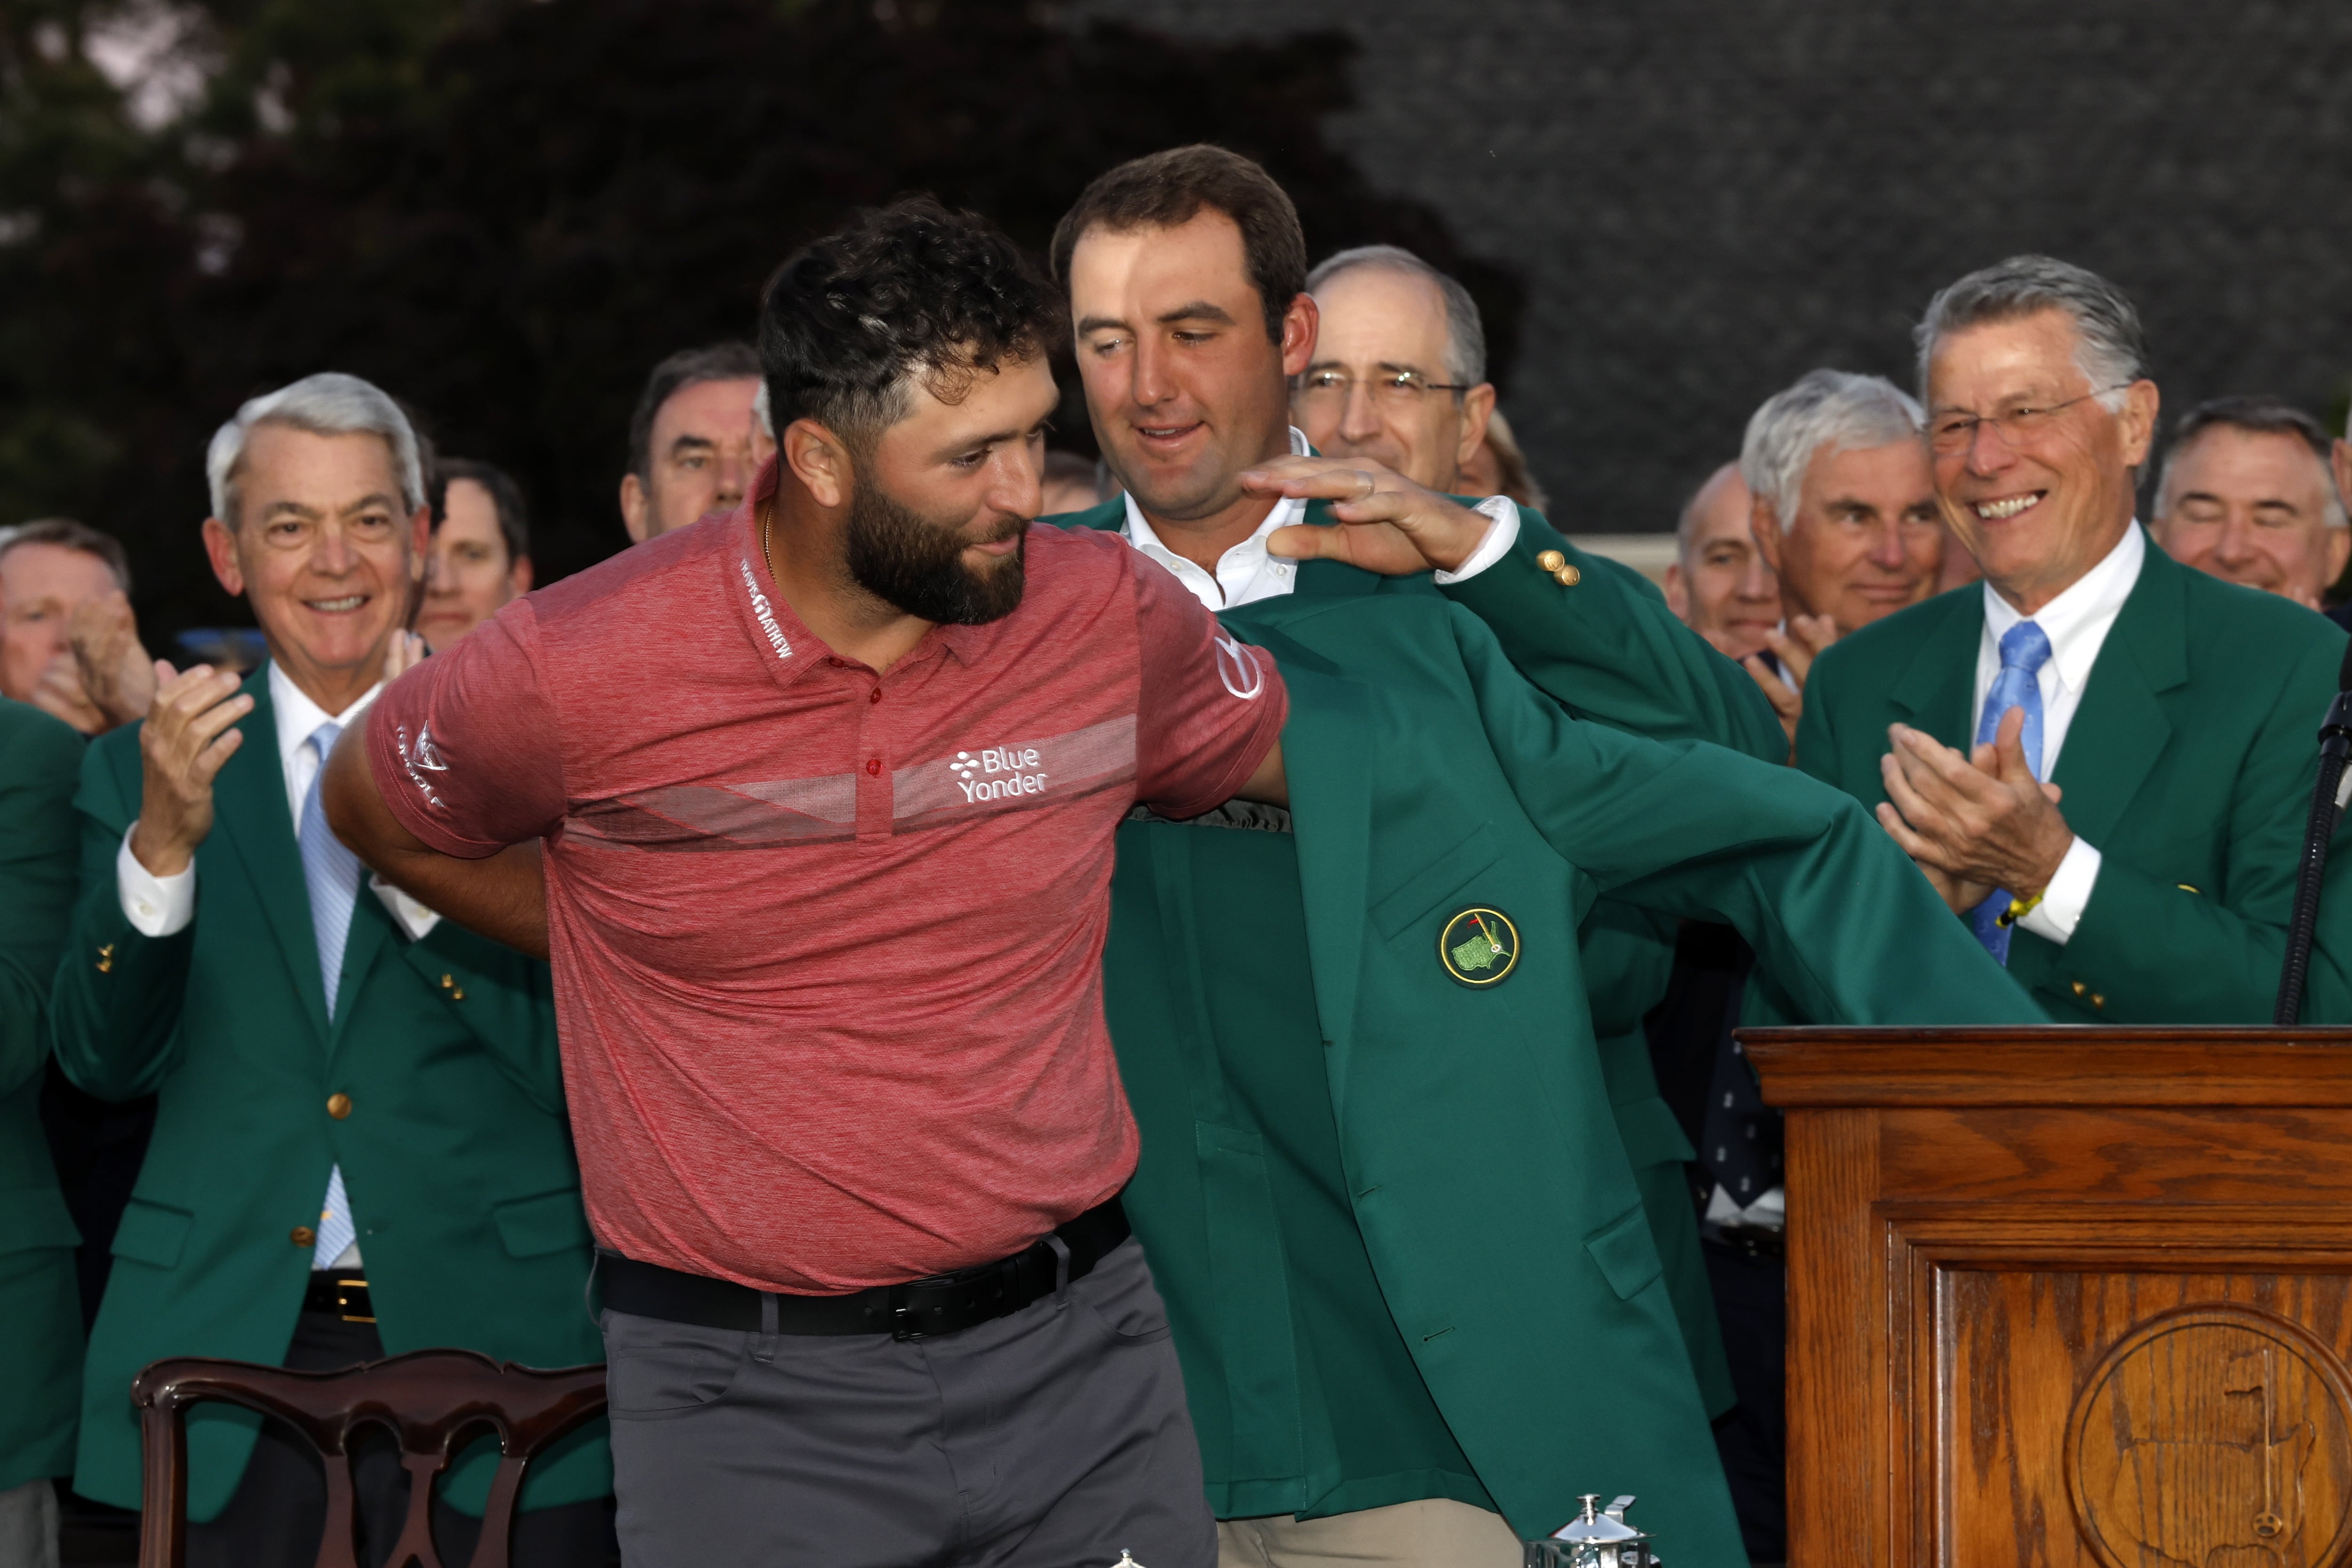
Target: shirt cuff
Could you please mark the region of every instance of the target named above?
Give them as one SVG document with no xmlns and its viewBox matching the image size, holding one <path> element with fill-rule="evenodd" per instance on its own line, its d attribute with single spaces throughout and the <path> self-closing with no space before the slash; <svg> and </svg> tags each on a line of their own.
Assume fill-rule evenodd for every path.
<svg viewBox="0 0 2352 1568">
<path fill-rule="evenodd" d="M 2016 922 L 2019 927 L 2062 946 L 2071 939 L 2088 903 L 2102 865 L 2102 854 L 2078 837 L 2074 839 L 2045 889 L 2041 902 Z"/>
<path fill-rule="evenodd" d="M 131 832 L 126 831 L 116 862 L 119 901 L 125 918 L 143 937 L 167 938 L 186 928 L 193 920 L 195 892 L 195 868 L 193 862 L 183 872 L 168 877 L 157 877 L 142 866 L 130 847 Z"/>
<path fill-rule="evenodd" d="M 441 918 L 437 913 L 381 878 L 371 874 L 370 886 L 372 890 L 412 942 L 423 940 L 437 924 Z"/>
<path fill-rule="evenodd" d="M 1491 520 L 1480 544 L 1455 572 L 1435 571 L 1434 583 L 1447 586 L 1472 578 L 1508 554 L 1520 534 L 1517 506 L 1507 496 L 1496 495 L 1477 502 L 1473 509 Z"/>
</svg>

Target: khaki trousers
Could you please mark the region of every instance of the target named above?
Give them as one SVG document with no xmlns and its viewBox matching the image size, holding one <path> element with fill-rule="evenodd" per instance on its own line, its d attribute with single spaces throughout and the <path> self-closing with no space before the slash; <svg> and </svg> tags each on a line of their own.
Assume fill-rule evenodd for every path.
<svg viewBox="0 0 2352 1568">
<path fill-rule="evenodd" d="M 1454 1500 L 1426 1500 L 1301 1521 L 1287 1514 L 1219 1521 L 1219 1568 L 1522 1568 L 1523 1545 L 1499 1515 Z"/>
</svg>

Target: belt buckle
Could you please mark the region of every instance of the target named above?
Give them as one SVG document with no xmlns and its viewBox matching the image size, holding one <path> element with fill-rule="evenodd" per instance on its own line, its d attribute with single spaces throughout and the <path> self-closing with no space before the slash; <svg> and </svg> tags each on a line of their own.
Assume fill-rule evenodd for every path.
<svg viewBox="0 0 2352 1568">
<path fill-rule="evenodd" d="M 360 1316 L 349 1310 L 352 1304 L 349 1293 L 349 1288 L 354 1287 L 362 1290 L 368 1289 L 368 1282 L 364 1279 L 338 1278 L 334 1281 L 338 1312 L 344 1322 L 375 1323 L 378 1320 L 373 1316 Z M 368 1303 L 372 1308 L 372 1297 Z"/>
<path fill-rule="evenodd" d="M 929 1337 L 914 1327 L 915 1310 L 910 1300 L 912 1282 L 890 1286 L 886 1298 L 891 1337 L 895 1342 L 905 1342 Z"/>
</svg>

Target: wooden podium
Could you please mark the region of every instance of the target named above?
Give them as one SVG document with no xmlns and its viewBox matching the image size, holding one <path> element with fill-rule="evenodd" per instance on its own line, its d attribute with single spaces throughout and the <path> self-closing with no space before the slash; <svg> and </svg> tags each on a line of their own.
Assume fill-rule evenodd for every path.
<svg viewBox="0 0 2352 1568">
<path fill-rule="evenodd" d="M 1742 1034 L 1769 1101 L 1786 1110 L 1789 1207 L 1789 1562 L 1803 1568 L 2329 1568 L 2352 1558 L 2352 1029 L 1774 1029 Z"/>
</svg>

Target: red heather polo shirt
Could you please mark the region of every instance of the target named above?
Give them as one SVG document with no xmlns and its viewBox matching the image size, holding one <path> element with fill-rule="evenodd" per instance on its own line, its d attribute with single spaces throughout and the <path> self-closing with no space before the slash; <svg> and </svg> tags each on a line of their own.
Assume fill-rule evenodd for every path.
<svg viewBox="0 0 2352 1568">
<path fill-rule="evenodd" d="M 1116 826 L 1138 800 L 1181 817 L 1220 804 L 1255 771 L 1280 732 L 1287 700 L 1271 658 L 1229 640 L 1188 591 L 1113 533 L 1033 527 L 1026 536 L 1026 593 L 1013 615 L 988 626 L 938 627 L 886 675 L 831 656 L 777 595 L 761 562 L 752 506 L 773 492 L 772 464 L 745 507 L 649 542 L 521 600 L 388 689 L 368 716 L 368 753 L 377 785 L 402 823 L 436 849 L 467 858 L 542 837 L 562 1058 L 589 1216 L 602 1242 L 632 1258 L 768 1289 L 831 1294 L 917 1279 L 1008 1255 L 1116 1193 L 1131 1174 L 1139 1147 L 1103 1019 L 1100 973 Z"/>
</svg>

